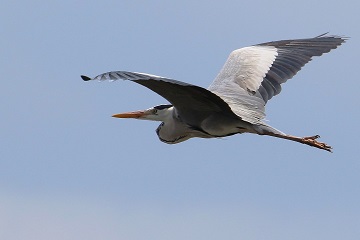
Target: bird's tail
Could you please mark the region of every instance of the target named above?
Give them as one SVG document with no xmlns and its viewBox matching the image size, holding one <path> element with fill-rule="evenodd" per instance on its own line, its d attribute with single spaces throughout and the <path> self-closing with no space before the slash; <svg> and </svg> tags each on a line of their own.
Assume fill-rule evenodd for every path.
<svg viewBox="0 0 360 240">
<path fill-rule="evenodd" d="M 277 135 L 286 135 L 285 133 L 281 132 L 281 131 L 274 128 L 269 125 L 268 125 L 263 122 L 259 123 L 261 124 L 253 125 L 253 127 L 257 134 L 262 135 L 268 135 L 269 133 Z"/>
</svg>

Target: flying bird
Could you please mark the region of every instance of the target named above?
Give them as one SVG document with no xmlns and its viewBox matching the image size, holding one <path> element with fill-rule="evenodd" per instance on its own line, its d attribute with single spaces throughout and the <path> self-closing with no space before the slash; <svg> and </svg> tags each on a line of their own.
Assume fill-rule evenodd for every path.
<svg viewBox="0 0 360 240">
<path fill-rule="evenodd" d="M 319 56 L 336 48 L 346 41 L 345 37 L 323 34 L 314 38 L 274 41 L 237 49 L 230 54 L 222 69 L 215 79 L 207 89 L 187 83 L 164 77 L 143 73 L 123 71 L 113 71 L 101 74 L 93 78 L 81 75 L 83 81 L 96 80 L 130 80 L 148 88 L 165 98 L 170 104 L 160 105 L 144 110 L 123 113 L 112 115 L 117 118 L 131 118 L 156 121 L 162 122 L 155 131 L 163 143 L 173 144 L 179 143 L 194 137 L 207 138 L 219 138 L 244 133 L 250 133 L 275 137 L 294 141 L 331 152 L 332 147 L 322 142 L 317 141 L 319 135 L 304 137 L 299 137 L 286 134 L 272 127 L 264 122 L 265 114 L 265 105 L 272 97 L 280 93 L 282 84 L 293 77 L 299 70 L 315 56 Z"/>
</svg>

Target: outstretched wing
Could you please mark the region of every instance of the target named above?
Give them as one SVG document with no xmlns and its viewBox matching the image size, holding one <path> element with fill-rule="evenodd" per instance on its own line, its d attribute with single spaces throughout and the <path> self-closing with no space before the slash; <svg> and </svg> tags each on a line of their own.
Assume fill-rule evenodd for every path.
<svg viewBox="0 0 360 240">
<path fill-rule="evenodd" d="M 231 110 L 228 104 L 215 94 L 201 87 L 171 79 L 153 75 L 143 73 L 120 71 L 114 71 L 101 74 L 93 78 L 85 76 L 81 76 L 83 80 L 87 81 L 90 80 L 130 80 L 146 87 L 157 93 L 169 101 L 176 109 L 179 114 L 188 124 L 192 124 L 195 126 L 208 116 L 216 112 L 220 112 L 236 116 Z"/>
<path fill-rule="evenodd" d="M 344 42 L 346 38 L 335 36 L 329 36 L 325 34 L 314 38 L 276 41 L 260 44 L 235 50 L 231 53 L 221 71 L 208 89 L 213 92 L 227 102 L 235 113 L 247 121 L 254 123 L 265 117 L 265 103 L 281 91 L 281 84 L 291 78 L 307 63 L 315 56 L 319 56 L 336 48 Z"/>
</svg>

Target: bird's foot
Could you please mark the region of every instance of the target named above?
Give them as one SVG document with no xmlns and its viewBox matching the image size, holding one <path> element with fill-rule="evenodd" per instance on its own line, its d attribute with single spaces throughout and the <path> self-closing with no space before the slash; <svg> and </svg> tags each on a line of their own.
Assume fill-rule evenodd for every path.
<svg viewBox="0 0 360 240">
<path fill-rule="evenodd" d="M 320 138 L 320 136 L 318 135 L 313 136 L 305 137 L 301 138 L 301 143 L 305 144 L 321 149 L 331 152 L 332 152 L 332 147 L 328 145 L 325 143 L 316 141 L 316 139 Z"/>
<path fill-rule="evenodd" d="M 321 137 L 319 135 L 315 135 L 313 136 L 303 137 L 303 139 L 308 140 L 315 140 Z"/>
</svg>

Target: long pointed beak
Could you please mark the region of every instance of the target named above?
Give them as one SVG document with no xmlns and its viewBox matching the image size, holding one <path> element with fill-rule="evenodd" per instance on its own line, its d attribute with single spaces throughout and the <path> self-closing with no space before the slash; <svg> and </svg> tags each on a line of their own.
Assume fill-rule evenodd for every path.
<svg viewBox="0 0 360 240">
<path fill-rule="evenodd" d="M 132 111 L 134 112 L 129 112 L 116 114 L 112 115 L 112 117 L 119 118 L 139 118 L 147 115 L 149 114 L 145 111 Z"/>
</svg>

